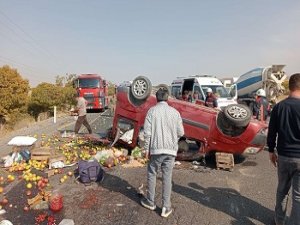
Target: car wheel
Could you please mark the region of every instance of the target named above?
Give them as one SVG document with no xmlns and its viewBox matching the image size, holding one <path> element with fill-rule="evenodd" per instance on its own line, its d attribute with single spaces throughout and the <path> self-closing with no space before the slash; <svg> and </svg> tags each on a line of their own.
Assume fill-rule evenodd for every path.
<svg viewBox="0 0 300 225">
<path fill-rule="evenodd" d="M 239 136 L 240 135 L 245 131 L 246 127 L 237 127 L 233 125 L 231 121 L 230 121 L 225 117 L 225 113 L 221 111 L 218 113 L 217 120 L 217 125 L 219 129 L 220 129 L 223 134 L 233 137 Z"/>
<path fill-rule="evenodd" d="M 146 77 L 142 76 L 137 76 L 133 81 L 131 87 L 131 93 L 134 98 L 138 100 L 144 100 L 148 98 L 151 93 L 152 87 L 150 80 Z"/>
<path fill-rule="evenodd" d="M 233 126 L 238 127 L 244 127 L 248 125 L 251 119 L 251 114 L 252 116 L 251 110 L 247 106 L 240 104 L 233 104 L 226 106 L 223 111 L 226 118 Z"/>
</svg>

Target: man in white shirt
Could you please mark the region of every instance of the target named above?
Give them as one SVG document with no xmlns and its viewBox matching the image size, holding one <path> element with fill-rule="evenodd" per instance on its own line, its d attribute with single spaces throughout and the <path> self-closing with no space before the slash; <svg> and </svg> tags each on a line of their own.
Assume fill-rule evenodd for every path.
<svg viewBox="0 0 300 225">
<path fill-rule="evenodd" d="M 141 204 L 146 208 L 151 210 L 155 210 L 156 206 L 154 202 L 155 194 L 156 178 L 159 166 L 162 172 L 163 185 L 162 202 L 162 210 L 161 217 L 168 217 L 172 212 L 171 203 L 172 181 L 172 173 L 175 159 L 178 149 L 178 139 L 184 135 L 184 130 L 181 117 L 178 111 L 174 108 L 168 105 L 167 101 L 168 99 L 168 90 L 164 88 L 160 88 L 156 94 L 157 103 L 154 107 L 150 108 L 146 116 L 144 125 L 145 145 L 145 150 L 147 155 L 150 156 L 150 160 L 148 164 L 147 175 L 147 185 L 148 183 L 147 197 L 141 200 Z"/>
</svg>

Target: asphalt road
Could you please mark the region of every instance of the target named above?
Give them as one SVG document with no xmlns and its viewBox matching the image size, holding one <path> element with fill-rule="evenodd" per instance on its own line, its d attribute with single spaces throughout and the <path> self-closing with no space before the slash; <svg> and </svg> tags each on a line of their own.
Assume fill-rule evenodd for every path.
<svg viewBox="0 0 300 225">
<path fill-rule="evenodd" d="M 180 165 L 175 167 L 173 174 L 173 183 L 172 204 L 174 211 L 168 219 L 160 217 L 161 205 L 161 178 L 158 179 L 156 201 L 158 208 L 153 212 L 140 206 L 137 190 L 141 184 L 146 185 L 146 167 L 138 168 L 124 168 L 120 166 L 111 169 L 107 169 L 104 181 L 100 184 L 95 184 L 88 186 L 69 181 L 57 186 L 64 197 L 64 210 L 59 214 L 59 218 L 69 218 L 74 220 L 76 225 L 97 225 L 101 224 L 110 225 L 128 224 L 147 225 L 160 224 L 183 225 L 187 224 L 208 225 L 228 225 L 273 224 L 273 213 L 277 180 L 276 169 L 269 163 L 267 152 L 262 152 L 254 156 L 236 158 L 234 171 L 216 170 L 213 159 L 207 158 L 207 165 L 194 168 L 191 162 L 184 162 Z M 24 135 L 47 132 L 48 134 L 73 129 L 75 120 L 66 116 L 53 125 L 52 119 L 44 122 L 14 133 L 16 135 Z M 108 112 L 101 114 L 97 113 L 89 114 L 88 118 L 95 133 L 103 134 L 111 125 L 111 118 Z M 11 135 L 0 140 L 1 155 L 10 150 L 5 144 L 11 139 Z M 55 188 L 57 180 L 52 177 Z M 32 223 L 25 219 L 27 225 Z"/>
</svg>

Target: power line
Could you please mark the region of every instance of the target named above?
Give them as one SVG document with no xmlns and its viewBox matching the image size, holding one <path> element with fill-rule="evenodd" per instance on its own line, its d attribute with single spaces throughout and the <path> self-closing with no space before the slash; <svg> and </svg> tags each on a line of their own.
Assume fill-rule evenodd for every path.
<svg viewBox="0 0 300 225">
<path fill-rule="evenodd" d="M 60 71 L 61 69 L 58 65 L 58 64 L 62 65 L 61 62 L 61 61 L 48 51 L 40 46 L 35 39 L 31 35 L 18 25 L 11 20 L 7 15 L 0 10 L 0 14 L 2 14 L 3 18 L 4 18 L 11 24 L 24 34 L 27 38 L 27 40 L 14 29 L 6 24 L 2 22 L 2 24 L 15 34 L 18 38 L 24 41 L 34 48 L 36 50 L 37 50 L 42 53 L 50 59 L 48 62 L 51 62 L 53 67 L 57 68 L 54 70 Z M 13 39 L 9 38 L 9 40 L 14 42 Z M 56 72 L 52 74 L 59 74 L 59 72 Z M 19 45 L 20 45 L 20 43 L 16 43 Z M 35 54 L 38 52 L 34 53 L 33 51 L 33 54 Z M 32 49 L 29 50 L 32 52 Z M 21 46 L 24 47 L 26 46 Z M 29 40 L 30 38 L 30 42 Z"/>
<path fill-rule="evenodd" d="M 35 52 L 30 48 L 25 47 L 24 45 L 20 44 L 21 43 L 17 41 L 8 36 L 6 33 L 2 32 L 1 36 L 4 37 L 5 37 L 10 41 L 18 46 L 19 46 L 25 50 L 33 54 L 36 54 L 36 52 Z M 9 29 L 16 34 L 15 31 L 11 30 L 12 29 L 6 26 L 8 25 L 4 24 L 1 20 L 0 23 L 7 27 Z M 18 37 L 18 34 L 17 35 Z"/>
<path fill-rule="evenodd" d="M 23 67 L 27 67 L 27 69 L 31 70 L 31 71 L 36 73 L 37 71 L 38 73 L 38 70 L 34 70 L 36 69 L 32 67 L 22 63 L 20 63 L 12 59 L 6 57 L 0 56 L 0 60 L 2 57 L 2 60 L 0 61 L 5 62 L 5 60 L 12 63 L 19 65 Z"/>
<path fill-rule="evenodd" d="M 12 21 L 5 13 L 0 10 L 0 13 L 5 17 L 7 21 L 14 25 L 16 27 L 32 41 L 30 43 L 29 41 L 22 38 L 20 38 L 26 41 L 26 42 L 30 44 L 37 49 L 37 50 L 42 51 L 49 57 L 53 57 L 58 61 L 56 57 L 47 50 L 40 46 L 34 38 L 21 27 Z M 17 32 L 13 31 L 15 33 L 18 35 Z M 9 29 L 13 30 L 10 28 L 9 28 Z M 31 44 L 33 43 L 34 45 Z"/>
<path fill-rule="evenodd" d="M 36 74 L 40 74 L 40 72 L 34 69 L 37 69 L 22 63 L 20 63 L 12 59 L 7 58 L 2 56 L 0 56 L 0 61 L 6 64 L 10 64 L 13 63 L 13 64 L 18 66 L 19 67 L 24 68 L 24 69 L 29 71 L 29 75 L 30 74 L 32 75 L 32 73 Z M 41 79 L 37 79 L 37 76 L 32 77 L 31 75 L 30 80 L 31 80 L 41 83 L 41 82 L 45 82 L 45 81 Z M 22 76 L 24 75 L 22 74 L 21 74 Z"/>
</svg>

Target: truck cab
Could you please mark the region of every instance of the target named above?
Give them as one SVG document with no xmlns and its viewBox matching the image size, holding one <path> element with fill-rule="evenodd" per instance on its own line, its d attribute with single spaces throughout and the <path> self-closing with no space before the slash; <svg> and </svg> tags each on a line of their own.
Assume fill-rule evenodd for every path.
<svg viewBox="0 0 300 225">
<path fill-rule="evenodd" d="M 74 81 L 74 85 L 76 89 L 79 96 L 84 97 L 87 102 L 87 109 L 89 112 L 92 111 L 103 111 L 108 108 L 108 88 L 107 81 L 97 74 L 80 74 Z"/>
<path fill-rule="evenodd" d="M 187 93 L 193 97 L 193 93 L 198 92 L 199 94 L 197 99 L 191 98 L 191 101 L 197 104 L 204 105 L 206 94 L 207 89 L 210 88 L 212 89 L 217 98 L 218 106 L 219 108 L 223 108 L 230 104 L 236 104 L 236 101 L 231 97 L 221 81 L 217 78 L 212 76 L 206 75 L 193 75 L 195 76 L 183 77 L 179 77 L 171 83 L 171 95 L 178 99 L 182 99 L 182 94 Z"/>
</svg>

